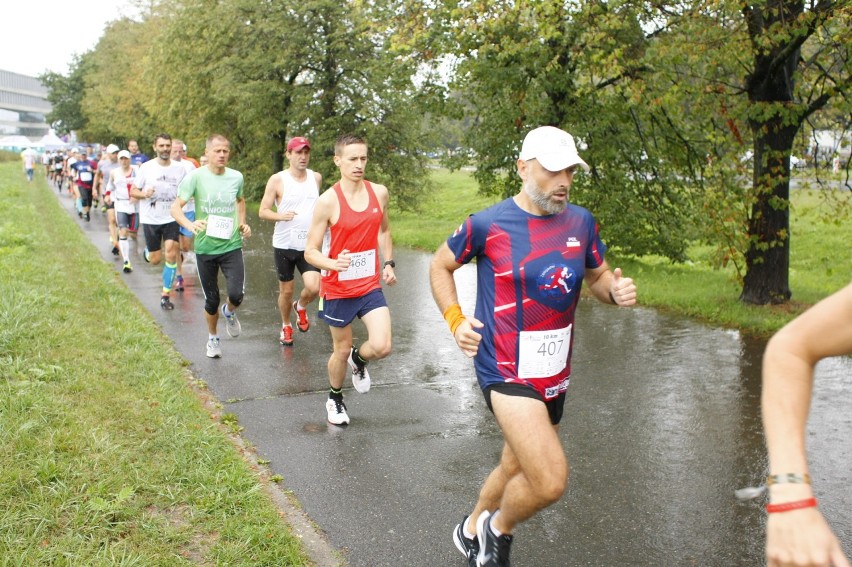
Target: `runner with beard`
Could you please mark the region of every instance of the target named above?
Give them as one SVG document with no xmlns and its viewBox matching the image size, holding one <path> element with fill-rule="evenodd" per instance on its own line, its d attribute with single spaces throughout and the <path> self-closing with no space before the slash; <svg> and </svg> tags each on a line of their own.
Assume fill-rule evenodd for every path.
<svg viewBox="0 0 852 567">
<path fill-rule="evenodd" d="M 143 227 L 146 245 L 142 255 L 145 261 L 156 265 L 162 261 L 165 252 L 165 260 L 162 275 L 162 288 L 160 304 L 163 310 L 173 310 L 174 306 L 170 299 L 171 290 L 176 275 L 179 233 L 179 226 L 171 214 L 171 207 L 177 197 L 178 186 L 186 174 L 186 170 L 182 165 L 172 162 L 170 158 L 172 141 L 171 136 L 165 133 L 156 135 L 153 147 L 157 157 L 142 164 L 132 185 L 131 196 L 139 200 L 140 221 Z"/>
</svg>

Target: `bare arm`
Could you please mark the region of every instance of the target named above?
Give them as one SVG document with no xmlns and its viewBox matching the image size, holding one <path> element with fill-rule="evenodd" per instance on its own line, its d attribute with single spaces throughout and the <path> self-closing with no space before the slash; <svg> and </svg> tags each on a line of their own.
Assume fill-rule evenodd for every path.
<svg viewBox="0 0 852 567">
<path fill-rule="evenodd" d="M 768 343 L 763 360 L 762 415 L 770 464 L 770 474 L 807 473 L 808 467 L 805 445 L 806 425 L 812 391 L 814 365 L 823 358 L 852 352 L 852 283 L 822 301 L 783 327 Z M 794 557 L 806 560 L 799 565 L 830 565 L 847 567 L 851 564 L 844 556 L 837 539 L 816 507 L 770 514 L 767 523 L 767 562 L 770 567 L 780 565 L 783 558 Z M 811 485 L 784 483 L 770 486 L 770 499 L 774 504 L 805 499 L 813 496 Z"/>
<path fill-rule="evenodd" d="M 388 210 L 389 196 L 387 188 L 381 185 L 374 185 L 374 190 L 382 208 L 383 214 L 378 237 L 378 243 L 382 258 L 385 260 L 393 260 L 393 253 L 392 238 L 389 223 Z M 395 269 L 389 265 L 383 265 L 382 270 L 382 274 L 384 282 L 389 285 L 394 285 L 397 280 L 395 274 Z"/>
<path fill-rule="evenodd" d="M 115 201 L 113 200 L 112 193 L 115 189 L 114 175 L 113 175 L 116 171 L 120 171 L 120 169 L 111 171 L 106 182 L 104 186 L 104 191 L 103 195 L 105 200 L 108 204 Z"/>
<path fill-rule="evenodd" d="M 458 296 L 453 273 L 462 266 L 456 260 L 446 243 L 443 243 L 433 256 L 430 266 L 430 281 L 433 297 L 440 311 L 447 316 L 448 311 L 458 305 Z M 458 346 L 466 356 L 471 357 L 475 355 L 478 349 L 482 336 L 473 329 L 480 328 L 484 325 L 472 316 L 466 316 L 453 333 L 454 338 Z"/>
<path fill-rule="evenodd" d="M 93 196 L 102 195 L 103 177 L 103 173 L 100 168 L 95 171 L 95 179 L 93 185 Z"/>
<path fill-rule="evenodd" d="M 170 213 L 179 225 L 196 235 L 205 230 L 207 221 L 197 219 L 191 222 L 185 214 L 183 208 L 189 200 L 182 199 L 178 194 L 170 209 Z M 192 179 L 184 179 L 179 186 L 179 192 L 184 183 L 192 183 Z M 190 193 L 189 198 L 192 198 L 194 193 Z"/>
<path fill-rule="evenodd" d="M 289 215 L 283 213 L 279 213 L 273 210 L 275 203 L 280 197 L 283 186 L 281 178 L 279 174 L 274 174 L 269 179 L 266 185 L 265 191 L 259 207 L 259 218 L 263 220 L 274 221 L 287 221 L 291 220 L 295 214 L 293 211 L 288 211 Z"/>
<path fill-rule="evenodd" d="M 242 236 L 246 238 L 251 237 L 251 229 L 246 220 L 246 203 L 244 197 L 238 197 L 236 201 L 236 207 L 239 230 Z"/>
<path fill-rule="evenodd" d="M 138 199 L 146 199 L 154 195 L 154 191 L 153 187 L 144 190 L 137 186 L 137 182 L 134 180 L 129 191 L 131 197 Z"/>
<path fill-rule="evenodd" d="M 631 278 L 622 277 L 621 268 L 616 268 L 614 272 L 610 270 L 608 265 L 605 261 L 597 268 L 586 270 L 585 277 L 588 288 L 597 299 L 602 302 L 622 306 L 631 306 L 636 304 L 637 294 L 637 287 Z"/>
<path fill-rule="evenodd" d="M 338 204 L 334 191 L 327 191 L 320 196 L 315 207 L 307 237 L 305 253 L 305 260 L 310 264 L 322 270 L 333 271 L 342 271 L 347 270 L 351 260 L 345 251 L 336 259 L 330 259 L 321 252 L 323 239 L 326 231 L 331 224 L 331 220 L 336 212 Z"/>
<path fill-rule="evenodd" d="M 186 216 L 183 211 L 183 207 L 187 201 L 185 201 L 179 197 L 177 197 L 170 208 L 170 213 L 179 225 L 197 235 L 204 227 L 199 225 L 201 223 L 207 224 L 205 221 L 199 221 L 191 222 Z"/>
</svg>

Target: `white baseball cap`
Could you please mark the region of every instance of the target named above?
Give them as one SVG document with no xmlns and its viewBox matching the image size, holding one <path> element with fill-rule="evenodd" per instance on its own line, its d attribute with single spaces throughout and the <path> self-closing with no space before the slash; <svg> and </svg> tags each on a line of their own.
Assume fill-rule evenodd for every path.
<svg viewBox="0 0 852 567">
<path fill-rule="evenodd" d="M 589 172 L 589 166 L 578 154 L 573 137 L 566 132 L 558 128 L 550 126 L 543 126 L 532 130 L 525 137 L 519 158 L 525 161 L 536 159 L 547 171 L 558 172 L 579 164 L 585 171 Z"/>
<path fill-rule="evenodd" d="M 106 149 L 106 153 L 110 154 L 113 153 L 118 152 L 120 148 L 117 145 L 113 144 L 109 144 Z"/>
<path fill-rule="evenodd" d="M 126 158 L 130 159 L 131 157 L 131 153 L 127 150 L 122 150 L 118 152 L 118 157 L 121 158 Z"/>
</svg>

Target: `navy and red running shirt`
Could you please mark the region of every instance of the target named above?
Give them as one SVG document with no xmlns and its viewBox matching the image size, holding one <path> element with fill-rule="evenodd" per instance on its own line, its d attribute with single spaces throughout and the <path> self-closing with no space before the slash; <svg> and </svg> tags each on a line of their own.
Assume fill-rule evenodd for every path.
<svg viewBox="0 0 852 567">
<path fill-rule="evenodd" d="M 527 213 L 509 198 L 483 211 L 470 216 L 446 242 L 458 263 L 465 264 L 476 258 L 478 283 L 475 317 L 484 323 L 482 338 L 474 363 L 480 386 L 483 390 L 494 384 L 507 383 L 525 384 L 535 389 L 546 400 L 554 398 L 566 390 L 569 381 L 574 319 L 585 270 L 598 268 L 603 264 L 606 247 L 599 237 L 597 222 L 588 210 L 571 204 L 561 214 L 538 216 Z"/>
<path fill-rule="evenodd" d="M 82 188 L 89 189 L 93 187 L 95 172 L 97 169 L 97 162 L 84 158 L 70 166 L 75 172 L 75 180 L 77 185 Z"/>
</svg>

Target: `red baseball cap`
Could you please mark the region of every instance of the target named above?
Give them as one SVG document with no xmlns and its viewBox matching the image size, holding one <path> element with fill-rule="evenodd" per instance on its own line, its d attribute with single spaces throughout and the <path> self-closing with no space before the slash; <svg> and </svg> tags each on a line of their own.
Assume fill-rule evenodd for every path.
<svg viewBox="0 0 852 567">
<path fill-rule="evenodd" d="M 302 137 L 293 137 L 287 145 L 287 151 L 294 151 L 298 152 L 305 148 L 311 149 L 310 143 L 306 138 Z"/>
</svg>

